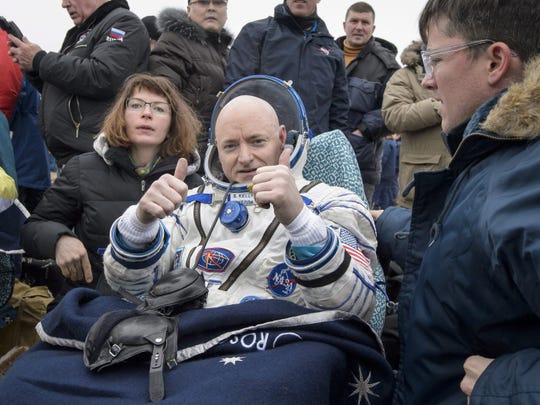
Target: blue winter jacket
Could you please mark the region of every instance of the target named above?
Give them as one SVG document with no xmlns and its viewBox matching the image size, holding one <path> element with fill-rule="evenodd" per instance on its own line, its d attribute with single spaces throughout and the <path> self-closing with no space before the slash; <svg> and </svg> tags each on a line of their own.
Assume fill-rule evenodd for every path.
<svg viewBox="0 0 540 405">
<path fill-rule="evenodd" d="M 225 87 L 248 75 L 263 74 L 274 76 L 292 82 L 293 87 L 299 94 L 305 106 L 310 127 L 314 135 L 337 129 L 346 132 L 349 103 L 343 53 L 336 45 L 323 20 L 318 17 L 310 32 L 304 32 L 299 24 L 287 11 L 284 4 L 276 5 L 274 16 L 246 24 L 236 38 L 230 51 L 225 80 Z"/>
<path fill-rule="evenodd" d="M 348 123 L 350 131 L 357 129 L 361 131 L 363 136 L 350 135 L 349 139 L 355 152 L 362 175 L 362 179 L 365 184 L 377 185 L 380 180 L 382 167 L 381 162 L 384 136 L 390 134 L 389 130 L 385 127 L 381 111 L 383 95 L 386 84 L 390 78 L 400 67 L 396 60 L 397 49 L 394 44 L 381 38 L 372 37 L 355 59 L 346 66 L 346 71 L 348 79 L 349 107 Z M 336 40 L 338 47 L 344 50 L 345 35 Z"/>
<path fill-rule="evenodd" d="M 494 359 L 477 381 L 469 404 L 527 404 L 540 403 L 540 181 L 540 106 L 534 96 L 540 89 L 540 59 L 536 59 L 523 85 L 517 85 L 481 106 L 469 122 L 449 133 L 448 140 L 453 156 L 449 169 L 436 172 L 416 173 L 415 179 L 416 188 L 406 257 L 404 263 L 404 278 L 399 302 L 400 352 L 401 360 L 394 400 L 394 404 L 467 404 L 467 399 L 460 389 L 460 382 L 464 376 L 463 364 L 470 355 L 478 355 Z M 390 207 L 377 221 L 381 248 L 388 250 L 396 247 L 395 231 L 407 228 L 406 219 L 411 211 Z"/>
</svg>

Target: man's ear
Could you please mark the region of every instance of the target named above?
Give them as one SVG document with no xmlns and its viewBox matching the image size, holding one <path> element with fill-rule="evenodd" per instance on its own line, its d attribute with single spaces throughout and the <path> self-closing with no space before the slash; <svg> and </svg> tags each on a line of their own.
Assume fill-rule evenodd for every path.
<svg viewBox="0 0 540 405">
<path fill-rule="evenodd" d="M 502 42 L 496 42 L 488 48 L 487 53 L 489 59 L 488 76 L 488 83 L 493 86 L 498 86 L 501 82 L 508 78 L 508 76 L 511 72 L 512 62 L 512 58 L 515 58 L 512 50 L 508 46 L 508 45 Z"/>
<path fill-rule="evenodd" d="M 279 130 L 279 137 L 282 148 L 285 145 L 287 137 L 287 133 L 286 129 L 284 125 L 280 125 Z"/>
</svg>

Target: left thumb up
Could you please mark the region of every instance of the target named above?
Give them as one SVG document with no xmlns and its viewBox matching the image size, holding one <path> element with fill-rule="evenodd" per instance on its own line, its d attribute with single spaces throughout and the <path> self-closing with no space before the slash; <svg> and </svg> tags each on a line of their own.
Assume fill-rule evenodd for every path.
<svg viewBox="0 0 540 405">
<path fill-rule="evenodd" d="M 291 148 L 286 146 L 281 153 L 278 163 L 279 165 L 283 165 L 289 168 L 290 168 L 290 161 L 292 150 Z"/>
</svg>

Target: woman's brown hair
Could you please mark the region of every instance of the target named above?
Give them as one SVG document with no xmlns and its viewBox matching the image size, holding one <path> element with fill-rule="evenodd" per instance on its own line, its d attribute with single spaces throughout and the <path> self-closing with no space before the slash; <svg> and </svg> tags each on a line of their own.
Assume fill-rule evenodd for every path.
<svg viewBox="0 0 540 405">
<path fill-rule="evenodd" d="M 201 129 L 201 124 L 193 111 L 179 93 L 178 90 L 170 80 L 161 76 L 156 76 L 146 73 L 138 73 L 127 78 L 114 103 L 104 120 L 102 129 L 110 146 L 128 148 L 132 145 L 126 133 L 125 108 L 126 100 L 139 90 L 143 89 L 164 97 L 171 106 L 171 123 L 169 133 L 162 145 L 159 156 L 180 156 L 188 158 L 197 148 L 197 142 L 196 138 Z"/>
</svg>

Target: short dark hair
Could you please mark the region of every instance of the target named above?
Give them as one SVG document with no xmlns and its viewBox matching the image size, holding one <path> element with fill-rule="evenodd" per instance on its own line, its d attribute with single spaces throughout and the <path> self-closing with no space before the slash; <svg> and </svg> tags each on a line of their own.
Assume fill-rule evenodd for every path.
<svg viewBox="0 0 540 405">
<path fill-rule="evenodd" d="M 363 13 L 372 13 L 373 15 L 373 20 L 375 20 L 375 12 L 371 5 L 365 2 L 356 2 L 349 7 L 346 12 L 345 18 L 346 20 L 350 12 Z"/>
<path fill-rule="evenodd" d="M 422 40 L 427 43 L 429 25 L 434 22 L 444 23 L 437 27 L 450 37 L 461 36 L 468 41 L 487 39 L 506 43 L 520 58 L 525 63 L 540 53 L 540 37 L 538 33 L 538 23 L 540 19 L 540 1 L 536 0 L 428 0 L 419 18 L 419 29 Z M 443 25 L 447 18 L 448 23 Z M 470 48 L 473 53 L 474 48 Z"/>
</svg>

